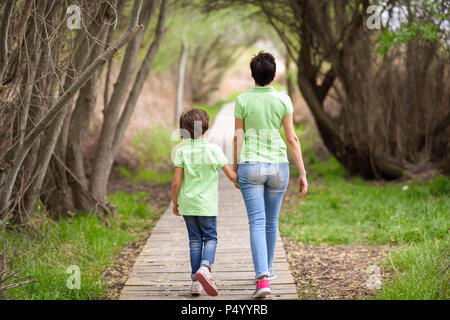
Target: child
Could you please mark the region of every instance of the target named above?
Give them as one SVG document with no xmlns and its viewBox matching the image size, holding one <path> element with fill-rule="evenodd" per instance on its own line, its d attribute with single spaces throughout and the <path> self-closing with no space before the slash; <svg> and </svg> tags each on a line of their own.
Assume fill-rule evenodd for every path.
<svg viewBox="0 0 450 320">
<path fill-rule="evenodd" d="M 181 115 L 180 120 L 180 128 L 186 143 L 177 149 L 174 161 L 175 169 L 172 186 L 173 213 L 178 216 L 183 215 L 188 232 L 190 251 L 190 260 L 192 271 L 191 277 L 193 281 L 191 288 L 191 295 L 200 295 L 202 286 L 208 295 L 217 296 L 218 291 L 211 275 L 211 270 L 214 260 L 217 242 L 217 234 L 216 229 L 218 209 L 218 174 L 217 169 L 221 168 L 230 180 L 237 184 L 237 175 L 227 163 L 227 159 L 219 146 L 209 143 L 203 136 L 208 129 L 209 123 L 209 117 L 204 110 L 193 109 Z"/>
</svg>

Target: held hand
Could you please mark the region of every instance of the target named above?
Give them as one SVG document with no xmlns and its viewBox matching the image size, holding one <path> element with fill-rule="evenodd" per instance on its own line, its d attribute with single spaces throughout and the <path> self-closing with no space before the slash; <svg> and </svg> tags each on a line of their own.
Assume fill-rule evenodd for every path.
<svg viewBox="0 0 450 320">
<path fill-rule="evenodd" d="M 225 165 L 224 165 L 222 169 L 226 175 L 229 180 L 234 184 L 236 188 L 240 188 L 238 186 L 238 179 L 237 172 L 231 169 L 231 167 L 227 164 Z"/>
<path fill-rule="evenodd" d="M 182 216 L 181 215 L 178 210 L 178 205 L 179 204 L 175 203 L 173 205 L 173 214 L 178 216 Z"/>
<path fill-rule="evenodd" d="M 300 199 L 304 197 L 306 195 L 308 187 L 308 183 L 307 181 L 306 174 L 301 174 L 299 178 L 299 197 Z"/>
<path fill-rule="evenodd" d="M 238 181 L 237 171 L 235 171 L 235 179 L 233 181 L 234 184 L 237 189 L 240 189 Z"/>
</svg>

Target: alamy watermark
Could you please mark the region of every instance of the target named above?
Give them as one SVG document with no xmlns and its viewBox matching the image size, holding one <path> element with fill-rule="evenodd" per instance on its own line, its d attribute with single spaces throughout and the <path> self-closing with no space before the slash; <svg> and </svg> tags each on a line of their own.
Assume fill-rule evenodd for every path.
<svg viewBox="0 0 450 320">
<path fill-rule="evenodd" d="M 367 9 L 366 13 L 370 14 L 366 21 L 366 27 L 371 30 L 375 29 L 380 30 L 382 26 L 381 19 L 382 10 L 382 6 L 378 5 L 371 5 L 367 7 Z"/>
<path fill-rule="evenodd" d="M 251 152 L 256 152 L 261 156 L 269 156 L 273 159 L 277 159 L 283 162 L 284 158 L 283 154 L 278 150 L 287 148 L 282 138 L 278 129 L 251 129 L 244 130 L 240 129 L 235 131 L 235 136 L 244 138 L 244 143 L 241 150 L 248 150 Z M 177 129 L 171 132 L 171 141 L 180 142 L 172 148 L 171 155 L 171 159 L 173 163 L 177 162 L 177 149 L 184 146 L 190 141 L 199 139 L 202 135 L 202 121 L 194 121 L 194 127 L 193 138 L 189 131 L 185 129 Z M 233 158 L 233 135 L 221 134 L 216 133 L 212 142 L 221 147 L 223 152 L 230 163 Z M 194 164 L 215 164 L 216 159 L 207 156 L 207 153 L 203 152 L 193 152 L 189 158 L 183 159 L 185 163 Z M 204 137 L 208 138 L 207 132 Z"/>
<path fill-rule="evenodd" d="M 66 280 L 66 287 L 70 290 L 80 290 L 81 288 L 82 277 L 81 270 L 80 266 L 76 265 L 71 265 L 66 268 L 65 273 L 69 275 Z M 98 281 L 100 287 L 105 284 L 104 277 L 102 273 L 90 272 L 83 272 L 83 277 L 91 281 Z"/>
<path fill-rule="evenodd" d="M 365 285 L 368 289 L 372 290 L 376 289 L 380 289 L 382 285 L 382 280 L 381 271 L 380 267 L 379 267 L 375 265 L 372 265 L 367 268 L 366 272 L 370 275 L 368 279 L 366 280 Z"/>
<path fill-rule="evenodd" d="M 67 20 L 67 26 L 70 30 L 77 29 L 81 29 L 81 10 L 79 6 L 75 5 L 72 5 L 67 8 L 66 13 L 69 16 Z"/>
<path fill-rule="evenodd" d="M 66 273 L 71 275 L 66 279 L 66 284 L 67 288 L 71 290 L 75 289 L 80 290 L 81 288 L 81 274 L 80 267 L 76 265 L 71 265 L 66 269 Z"/>
</svg>

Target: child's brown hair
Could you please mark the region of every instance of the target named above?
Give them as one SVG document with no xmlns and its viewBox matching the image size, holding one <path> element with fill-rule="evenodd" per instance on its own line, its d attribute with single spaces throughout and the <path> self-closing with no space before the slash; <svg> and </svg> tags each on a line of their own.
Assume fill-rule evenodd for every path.
<svg viewBox="0 0 450 320">
<path fill-rule="evenodd" d="M 181 134 L 184 139 L 190 138 L 195 139 L 199 138 L 202 135 L 208 130 L 209 126 L 209 117 L 206 111 L 198 109 L 192 109 L 183 113 L 180 117 L 180 129 L 183 129 Z M 201 124 L 201 134 L 200 131 L 200 122 Z M 189 133 L 189 136 L 186 134 Z"/>
</svg>

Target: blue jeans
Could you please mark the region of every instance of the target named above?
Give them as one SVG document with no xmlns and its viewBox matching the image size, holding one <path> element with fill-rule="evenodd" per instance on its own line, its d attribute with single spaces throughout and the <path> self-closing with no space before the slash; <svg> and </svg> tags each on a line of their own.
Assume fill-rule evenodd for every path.
<svg viewBox="0 0 450 320">
<path fill-rule="evenodd" d="M 190 260 L 192 272 L 191 275 L 192 280 L 195 281 L 196 277 L 195 275 L 200 266 L 208 266 L 211 270 L 214 261 L 217 243 L 217 233 L 216 229 L 217 223 L 217 216 L 190 216 L 184 215 L 183 217 L 185 221 L 188 233 L 190 250 Z"/>
<path fill-rule="evenodd" d="M 243 163 L 238 165 L 238 181 L 245 203 L 249 220 L 251 249 L 256 278 L 269 275 L 269 271 L 272 267 L 277 236 L 279 212 L 283 198 L 289 182 L 289 167 L 288 163 L 273 164 L 265 163 Z"/>
</svg>

